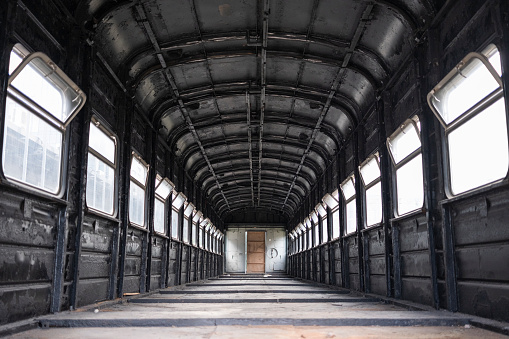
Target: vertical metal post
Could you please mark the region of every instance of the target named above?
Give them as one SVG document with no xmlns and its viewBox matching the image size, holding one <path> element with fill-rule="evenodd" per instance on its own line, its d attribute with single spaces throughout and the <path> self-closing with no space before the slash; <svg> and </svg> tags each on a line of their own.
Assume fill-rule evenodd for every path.
<svg viewBox="0 0 509 339">
<path fill-rule="evenodd" d="M 131 144 L 132 122 L 132 115 L 134 112 L 134 106 L 132 100 L 126 96 L 126 100 L 128 104 L 124 109 L 123 113 L 124 117 L 119 119 L 119 131 L 122 131 L 122 135 L 120 141 L 122 156 L 119 162 L 120 167 L 119 174 L 120 179 L 119 196 L 119 206 L 120 226 L 119 273 L 117 279 L 117 296 L 122 297 L 124 289 L 125 262 L 126 258 L 127 232 L 128 234 L 129 220 L 128 216 L 129 210 L 129 198 L 130 176 Z"/>
<path fill-rule="evenodd" d="M 53 281 L 51 299 L 50 312 L 54 313 L 61 311 L 61 303 L 64 281 L 64 271 L 68 230 L 67 211 L 67 207 L 61 207 L 58 212 L 57 229 L 57 236 L 55 248 L 55 260 L 53 276 Z"/>
<path fill-rule="evenodd" d="M 146 291 L 150 291 L 152 288 L 151 286 L 152 254 L 154 227 L 155 184 L 156 173 L 157 145 L 157 132 L 149 128 L 149 134 L 148 141 L 146 146 L 147 154 L 150 154 L 147 189 L 148 209 L 148 233 L 146 234 L 147 240 L 146 276 Z"/>
<path fill-rule="evenodd" d="M 355 237 L 357 244 L 358 248 L 358 252 L 359 288 L 360 291 L 365 291 L 365 280 L 366 278 L 364 272 L 365 261 L 364 255 L 362 235 L 361 231 L 364 226 L 365 205 L 364 200 L 364 194 L 360 194 L 364 192 L 361 183 L 361 179 L 358 167 L 359 165 L 359 138 L 360 136 L 358 132 L 354 132 L 354 138 L 352 139 L 354 143 L 354 171 L 355 183 L 356 199 L 357 221 L 357 231 Z"/>
<path fill-rule="evenodd" d="M 81 112 L 79 122 L 81 126 L 81 134 L 79 152 L 79 166 L 80 170 L 79 187 L 79 196 L 77 200 L 78 205 L 76 223 L 76 229 L 74 243 L 75 252 L 73 259 L 73 281 L 71 286 L 71 290 L 69 303 L 70 307 L 77 308 L 77 301 L 79 280 L 81 249 L 82 249 L 81 242 L 83 227 L 84 212 L 86 207 L 86 191 L 87 175 L 88 153 L 88 143 L 90 127 L 91 105 L 87 104 Z M 83 80 L 81 87 L 91 98 L 91 85 L 92 81 L 91 76 L 93 72 L 94 62 L 94 47 L 86 45 L 87 55 L 84 65 L 85 66 Z"/>
<path fill-rule="evenodd" d="M 400 299 L 402 290 L 401 288 L 402 284 L 401 277 L 401 259 L 400 250 L 399 231 L 399 227 L 392 227 L 392 235 L 393 257 L 393 275 L 394 283 L 393 281 L 394 287 L 394 297 Z"/>
<path fill-rule="evenodd" d="M 377 102 L 379 133 L 379 149 L 381 173 L 382 193 L 382 208 L 383 214 L 382 221 L 383 225 L 384 243 L 386 286 L 386 296 L 391 297 L 392 295 L 392 284 L 391 275 L 392 269 L 391 256 L 392 252 L 390 232 L 390 220 L 393 214 L 393 201 L 391 192 L 392 182 L 392 175 L 391 164 L 386 144 L 386 139 L 385 110 L 386 102 L 390 102 L 386 96 L 384 98 L 380 98 Z"/>
<path fill-rule="evenodd" d="M 451 215 L 449 206 L 442 206 L 443 222 L 443 245 L 444 251 L 445 273 L 447 296 L 447 310 L 454 312 L 458 311 L 457 281 L 456 276 L 455 256 L 454 245 L 454 231 L 452 225 Z"/>
</svg>

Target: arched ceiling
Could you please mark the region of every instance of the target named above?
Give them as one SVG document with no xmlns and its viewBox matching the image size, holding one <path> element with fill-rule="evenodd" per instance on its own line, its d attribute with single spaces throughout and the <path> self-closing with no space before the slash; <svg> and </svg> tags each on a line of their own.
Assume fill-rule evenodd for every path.
<svg viewBox="0 0 509 339">
<path fill-rule="evenodd" d="M 377 94 L 415 46 L 417 37 L 435 13 L 431 0 L 250 0 L 85 0 L 80 2 L 75 12 L 80 23 L 90 31 L 96 47 L 106 62 L 137 102 L 140 108 L 155 124 L 189 174 L 207 195 L 217 213 L 224 219 L 234 214 L 255 210 L 279 214 L 288 219 L 292 217 L 363 116 L 373 105 Z"/>
</svg>

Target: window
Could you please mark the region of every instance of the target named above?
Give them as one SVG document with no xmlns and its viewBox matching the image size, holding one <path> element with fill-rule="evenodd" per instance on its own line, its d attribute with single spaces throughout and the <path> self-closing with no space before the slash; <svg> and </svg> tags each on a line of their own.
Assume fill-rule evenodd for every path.
<svg viewBox="0 0 509 339">
<path fill-rule="evenodd" d="M 327 228 L 327 215 L 326 206 L 322 203 L 320 203 L 316 205 L 315 210 L 317 213 L 320 219 L 321 225 L 321 242 L 319 243 L 323 243 L 327 242 L 328 233 Z"/>
<path fill-rule="evenodd" d="M 163 179 L 158 174 L 155 183 L 155 192 L 154 215 L 154 231 L 162 234 L 166 234 L 166 213 L 165 202 L 166 200 L 173 190 L 174 185 L 167 179 Z"/>
<path fill-rule="evenodd" d="M 340 225 L 339 202 L 339 190 L 335 190 L 332 194 L 326 194 L 322 200 L 332 211 L 332 222 L 333 220 L 332 229 L 332 239 L 337 239 L 340 235 Z"/>
<path fill-rule="evenodd" d="M 183 193 L 178 193 L 175 189 L 172 194 L 172 204 L 171 227 L 171 236 L 173 239 L 180 240 L 180 232 L 179 211 L 184 204 L 187 199 Z"/>
<path fill-rule="evenodd" d="M 509 152 L 505 103 L 502 86 L 500 53 L 495 46 L 491 45 L 482 54 L 476 53 L 470 53 L 428 94 L 428 103 L 431 108 L 445 129 L 445 138 L 447 153 L 448 195 L 456 195 L 489 184 L 506 177 L 509 163 Z"/>
<path fill-rule="evenodd" d="M 145 191 L 148 172 L 148 166 L 133 152 L 132 156 L 130 174 L 129 206 L 129 218 L 130 222 L 142 227 L 145 227 Z"/>
<path fill-rule="evenodd" d="M 313 210 L 310 215 L 310 218 L 312 222 L 313 226 L 313 247 L 315 247 L 319 245 L 319 218 L 317 212 Z"/>
<path fill-rule="evenodd" d="M 397 215 L 401 215 L 422 208 L 424 201 L 422 160 L 420 134 L 420 125 L 417 117 L 407 121 L 387 140 L 387 144 L 391 157 L 395 171 L 396 199 L 396 211 Z"/>
<path fill-rule="evenodd" d="M 350 234 L 356 232 L 357 228 L 357 216 L 356 203 L 355 180 L 353 173 L 352 175 L 345 180 L 341 185 L 341 188 L 346 205 L 345 211 L 346 215 L 346 227 L 345 234 Z"/>
<path fill-rule="evenodd" d="M 61 195 L 62 191 L 63 146 L 65 129 L 84 104 L 87 97 L 82 92 L 45 54 L 39 53 L 28 54 L 21 45 L 16 45 L 10 53 L 9 76 L 5 110 L 4 133 L 2 156 L 2 167 L 4 175 L 15 182 L 56 195 Z"/>
<path fill-rule="evenodd" d="M 195 208 L 193 204 L 192 203 L 188 203 L 184 210 L 184 214 L 183 233 L 183 240 L 185 243 L 189 243 L 189 235 L 190 227 L 189 227 L 192 222 L 191 214 L 192 214 Z"/>
<path fill-rule="evenodd" d="M 366 215 L 366 226 L 368 227 L 380 223 L 382 220 L 382 194 L 380 172 L 379 158 L 378 154 L 375 154 L 370 157 L 359 167 L 361 176 L 365 189 Z"/>
<path fill-rule="evenodd" d="M 194 213 L 193 211 L 192 224 L 192 234 L 191 239 L 193 247 L 194 246 L 198 246 L 197 230 L 198 226 L 198 225 L 202 219 L 202 212 L 195 209 Z"/>
<path fill-rule="evenodd" d="M 115 178 L 116 162 L 116 140 L 113 135 L 105 130 L 97 120 L 93 119 L 90 124 L 88 151 L 86 198 L 87 207 L 110 215 L 114 215 L 114 209 L 116 182 Z"/>
<path fill-rule="evenodd" d="M 204 245 L 205 247 L 204 241 L 205 243 L 204 234 L 204 228 L 210 224 L 210 222 L 209 218 L 206 218 L 200 223 L 199 228 L 199 247 L 201 248 L 205 248 Z"/>
</svg>

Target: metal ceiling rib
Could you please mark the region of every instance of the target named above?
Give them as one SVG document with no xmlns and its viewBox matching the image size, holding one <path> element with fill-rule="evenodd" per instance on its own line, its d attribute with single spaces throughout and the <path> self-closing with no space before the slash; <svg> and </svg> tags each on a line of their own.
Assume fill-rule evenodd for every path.
<svg viewBox="0 0 509 339">
<path fill-rule="evenodd" d="M 250 210 L 284 214 L 290 220 L 351 132 L 372 106 L 377 92 L 412 51 L 415 34 L 424 27 L 433 10 L 429 0 L 261 0 L 250 2 L 243 0 L 173 0 L 81 0 L 76 11 L 76 18 L 93 33 L 96 50 L 115 78 L 135 99 L 141 109 L 166 138 L 169 146 L 199 187 L 208 193 L 215 209 L 221 217 Z"/>
<path fill-rule="evenodd" d="M 183 102 L 179 97 L 178 89 L 170 72 L 166 71 L 164 73 L 169 84 L 173 91 L 174 95 L 177 99 L 181 111 L 188 125 L 188 128 L 201 150 L 203 156 L 213 177 L 214 177 L 218 188 L 222 195 L 225 202 L 229 209 L 230 206 L 226 197 L 222 191 L 220 185 L 214 172 L 214 170 L 208 158 L 205 150 L 190 118 L 186 108 Z M 158 58 L 163 69 L 167 69 L 166 63 L 161 53 L 161 50 L 154 33 L 149 23 L 141 0 L 138 0 L 136 7 L 137 12 L 140 17 L 139 20 L 143 25 L 145 32 L 148 36 L 156 52 Z"/>
<path fill-rule="evenodd" d="M 332 99 L 339 88 L 343 79 L 345 70 L 347 68 L 354 50 L 360 39 L 368 21 L 374 6 L 373 3 L 368 3 L 357 26 L 355 33 L 353 37 L 347 54 L 343 61 L 343 63 L 334 80 L 330 93 L 319 117 L 303 156 L 301 160 L 293 181 L 286 197 L 283 203 L 282 209 L 287 202 L 289 195 L 295 184 L 298 175 L 312 145 L 315 140 L 321 124 L 330 107 Z"/>
</svg>

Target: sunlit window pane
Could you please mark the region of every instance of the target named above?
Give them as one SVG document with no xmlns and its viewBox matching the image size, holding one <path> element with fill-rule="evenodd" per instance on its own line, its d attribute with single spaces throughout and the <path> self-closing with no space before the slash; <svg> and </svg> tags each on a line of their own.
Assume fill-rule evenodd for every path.
<svg viewBox="0 0 509 339">
<path fill-rule="evenodd" d="M 322 243 L 323 243 L 327 242 L 328 238 L 327 223 L 327 219 L 325 216 L 322 220 Z"/>
<path fill-rule="evenodd" d="M 192 245 L 196 246 L 197 244 L 197 227 L 196 223 L 193 222 L 192 225 L 192 234 L 191 239 Z"/>
<path fill-rule="evenodd" d="M 129 218 L 130 222 L 134 223 L 140 226 L 145 226 L 145 190 L 139 186 L 131 180 L 130 184 L 129 199 Z"/>
<path fill-rule="evenodd" d="M 20 181 L 52 193 L 59 192 L 61 172 L 62 142 L 63 135 L 61 131 L 49 124 L 15 101 L 8 96 L 6 100 L 5 123 L 2 162 L 4 173 L 9 178 Z"/>
<path fill-rule="evenodd" d="M 184 218 L 183 223 L 183 233 L 182 240 L 187 243 L 189 242 L 189 225 L 190 219 L 186 218 Z"/>
<path fill-rule="evenodd" d="M 114 169 L 98 158 L 91 153 L 88 153 L 87 179 L 86 196 L 86 202 L 88 207 L 112 215 L 114 210 L 114 192 L 115 178 Z"/>
<path fill-rule="evenodd" d="M 453 194 L 461 193 L 505 177 L 507 173 L 509 159 L 508 158 L 508 140 L 504 100 L 501 99 L 465 123 L 459 128 L 453 131 L 448 135 L 449 159 L 451 182 L 451 189 Z"/>
<path fill-rule="evenodd" d="M 399 215 L 401 215 L 417 209 L 422 208 L 424 201 L 423 181 L 422 162 L 422 155 L 420 154 L 396 171 L 397 204 L 397 210 Z"/>
<path fill-rule="evenodd" d="M 340 215 L 339 210 L 335 210 L 332 215 L 333 221 L 333 230 L 332 228 L 333 233 L 332 235 L 333 239 L 338 238 L 340 235 Z"/>
<path fill-rule="evenodd" d="M 468 60 L 467 65 L 461 68 L 461 73 L 454 77 L 438 91 L 434 95 L 432 98 L 433 105 L 436 107 L 446 124 L 449 124 L 495 90 L 499 88 L 499 84 L 482 62 L 476 58 Z"/>
<path fill-rule="evenodd" d="M 354 182 L 355 182 L 353 177 L 351 177 L 341 185 L 341 188 L 344 195 L 345 200 L 347 200 L 351 198 L 351 197 L 355 195 L 355 189 Z"/>
<path fill-rule="evenodd" d="M 364 184 L 367 185 L 369 184 L 380 177 L 380 170 L 376 159 L 372 157 L 369 161 L 360 168 L 360 171 Z"/>
<path fill-rule="evenodd" d="M 171 234 L 172 238 L 179 240 L 179 212 L 174 209 L 172 209 L 171 222 Z"/>
<path fill-rule="evenodd" d="M 159 199 L 155 199 L 154 210 L 154 231 L 160 233 L 164 234 L 165 232 L 165 203 Z"/>
<path fill-rule="evenodd" d="M 146 166 L 142 164 L 143 163 L 134 156 L 132 158 L 130 174 L 133 178 L 137 180 L 140 184 L 145 185 L 146 183 L 147 174 L 148 170 Z"/>
<path fill-rule="evenodd" d="M 356 203 L 356 199 L 353 199 L 353 200 L 346 204 L 346 234 L 349 234 L 357 231 L 357 216 Z"/>
<path fill-rule="evenodd" d="M 155 193 L 161 197 L 162 199 L 166 200 L 170 193 L 172 192 L 173 188 L 170 183 L 166 180 L 162 180 L 157 188 Z"/>
<path fill-rule="evenodd" d="M 198 239 L 200 249 L 201 248 L 203 248 L 203 228 L 200 227 L 199 230 L 199 236 L 198 234 L 199 238 Z"/>
<path fill-rule="evenodd" d="M 10 54 L 9 67 L 9 74 L 10 76 L 19 65 L 22 62 L 23 58 L 20 54 L 17 53 L 15 49 L 13 49 Z"/>
<path fill-rule="evenodd" d="M 389 141 L 389 148 L 395 163 L 397 164 L 406 157 L 421 146 L 420 140 L 414 125 L 408 124 L 393 138 Z"/>
<path fill-rule="evenodd" d="M 367 226 L 371 226 L 380 223 L 382 220 L 382 205 L 381 186 L 381 182 L 378 183 L 366 190 L 366 218 Z"/>
<path fill-rule="evenodd" d="M 90 126 L 89 143 L 89 147 L 93 148 L 97 152 L 112 163 L 115 163 L 115 144 L 114 140 L 100 129 L 93 124 L 95 123 L 91 123 Z"/>
</svg>

